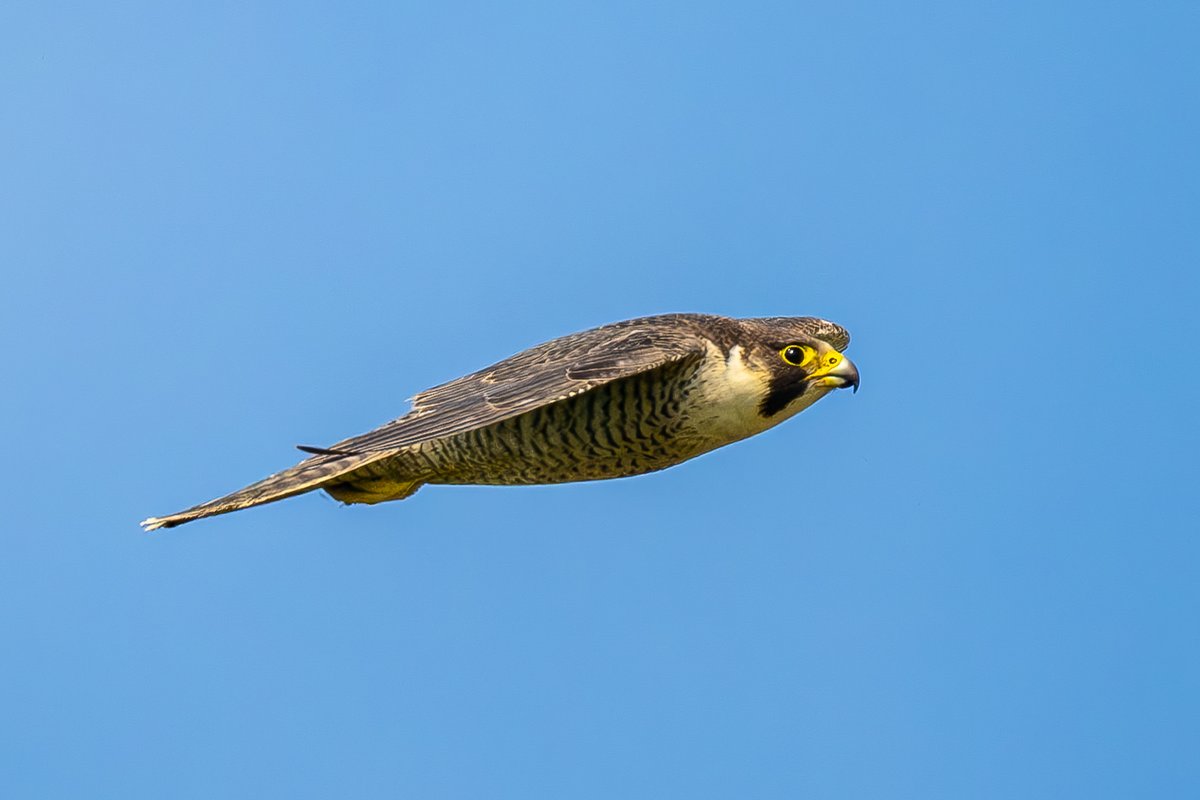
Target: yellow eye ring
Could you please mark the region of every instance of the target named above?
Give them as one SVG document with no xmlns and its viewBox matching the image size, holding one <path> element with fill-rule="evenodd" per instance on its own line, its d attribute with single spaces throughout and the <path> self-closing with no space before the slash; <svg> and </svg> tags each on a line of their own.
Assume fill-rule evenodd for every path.
<svg viewBox="0 0 1200 800">
<path fill-rule="evenodd" d="M 790 345 L 785 347 L 780 351 L 780 355 L 783 361 L 789 365 L 798 367 L 803 365 L 813 357 L 813 349 L 800 345 Z"/>
</svg>

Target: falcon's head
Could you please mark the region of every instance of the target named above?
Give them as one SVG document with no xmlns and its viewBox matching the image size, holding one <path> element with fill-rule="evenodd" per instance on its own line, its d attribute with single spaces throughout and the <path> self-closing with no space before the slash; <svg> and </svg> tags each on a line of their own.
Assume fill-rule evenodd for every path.
<svg viewBox="0 0 1200 800">
<path fill-rule="evenodd" d="M 811 317 L 744 318 L 740 321 L 747 333 L 747 345 L 741 354 L 746 367 L 754 372 L 761 387 L 758 414 L 773 421 L 784 419 L 804 409 L 833 389 L 852 387 L 856 391 L 859 384 L 859 374 L 853 362 L 841 353 L 849 344 L 849 332 L 834 323 Z"/>
</svg>

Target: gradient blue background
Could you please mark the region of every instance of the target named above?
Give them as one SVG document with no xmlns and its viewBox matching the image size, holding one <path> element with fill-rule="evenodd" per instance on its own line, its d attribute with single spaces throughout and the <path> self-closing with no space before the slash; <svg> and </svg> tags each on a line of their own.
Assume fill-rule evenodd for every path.
<svg viewBox="0 0 1200 800">
<path fill-rule="evenodd" d="M 1195 3 L 419 3 L 6 3 L 0 14 L 0 261 L 3 267 L 3 553 L 0 557 L 0 792 L 6 797 L 797 797 L 1010 798 L 1185 797 L 1200 793 L 1200 650 L 1197 515 L 1200 14 Z M 292 463 L 294 443 L 327 443 L 399 416 L 413 393 L 554 336 L 618 319 L 675 309 L 743 315 L 820 314 L 850 327 L 863 390 L 835 395 L 781 428 L 661 474 L 607 483 L 515 489 L 429 487 L 406 503 L 345 509 L 320 494 L 147 536 L 136 521 L 206 500 Z"/>
</svg>

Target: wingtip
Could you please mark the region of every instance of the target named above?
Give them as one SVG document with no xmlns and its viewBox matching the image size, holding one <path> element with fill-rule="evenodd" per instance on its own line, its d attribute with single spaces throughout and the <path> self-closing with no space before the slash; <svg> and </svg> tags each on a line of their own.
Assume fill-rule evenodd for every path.
<svg viewBox="0 0 1200 800">
<path fill-rule="evenodd" d="M 166 520 L 162 518 L 156 518 L 152 517 L 144 520 L 139 523 L 145 532 L 152 532 L 162 527 L 166 524 Z"/>
</svg>

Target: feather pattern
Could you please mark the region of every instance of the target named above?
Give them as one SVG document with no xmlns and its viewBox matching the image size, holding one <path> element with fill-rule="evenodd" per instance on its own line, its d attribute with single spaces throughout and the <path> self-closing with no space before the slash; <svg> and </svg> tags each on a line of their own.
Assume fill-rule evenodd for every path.
<svg viewBox="0 0 1200 800">
<path fill-rule="evenodd" d="M 373 503 L 406 498 L 427 483 L 534 484 L 621 477 L 661 469 L 762 431 L 807 407 L 830 390 L 825 378 L 816 387 L 780 359 L 779 350 L 799 341 L 811 347 L 846 349 L 850 335 L 836 324 L 812 317 L 734 319 L 700 314 L 673 314 L 624 321 L 549 341 L 479 371 L 417 394 L 409 413 L 373 431 L 338 442 L 328 448 L 301 446 L 312 458 L 226 496 L 171 515 L 143 521 L 148 531 L 262 504 L 321 488 L 346 503 Z M 828 375 L 846 385 L 858 386 L 857 369 L 848 360 Z M 833 371 L 841 354 L 825 364 Z"/>
<path fill-rule="evenodd" d="M 418 394 L 409 413 L 373 431 L 332 444 L 329 449 L 338 452 L 365 452 L 397 449 L 486 427 L 558 401 L 573 397 L 610 382 L 630 377 L 676 362 L 704 357 L 708 340 L 727 340 L 734 332 L 726 329 L 735 323 L 725 318 L 681 314 L 639 319 L 609 325 L 547 342 L 479 371 Z"/>
</svg>

